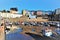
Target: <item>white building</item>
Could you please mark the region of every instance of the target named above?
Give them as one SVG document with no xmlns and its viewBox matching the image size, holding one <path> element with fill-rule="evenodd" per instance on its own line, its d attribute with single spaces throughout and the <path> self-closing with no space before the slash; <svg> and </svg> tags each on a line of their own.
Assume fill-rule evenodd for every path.
<svg viewBox="0 0 60 40">
<path fill-rule="evenodd" d="M 14 18 L 18 17 L 18 18 L 22 16 L 21 14 L 16 14 L 8 13 L 4 13 L 0 12 L 0 16 L 8 18 Z"/>
</svg>

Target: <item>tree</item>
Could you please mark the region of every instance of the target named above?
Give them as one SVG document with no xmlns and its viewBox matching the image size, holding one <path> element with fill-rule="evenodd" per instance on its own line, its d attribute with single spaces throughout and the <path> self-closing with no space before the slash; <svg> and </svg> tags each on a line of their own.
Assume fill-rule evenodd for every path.
<svg viewBox="0 0 60 40">
<path fill-rule="evenodd" d="M 1 11 L 5 13 L 6 13 L 6 10 Z"/>
<path fill-rule="evenodd" d="M 9 8 L 11 9 L 9 10 L 18 11 L 18 9 L 16 8 Z"/>
</svg>

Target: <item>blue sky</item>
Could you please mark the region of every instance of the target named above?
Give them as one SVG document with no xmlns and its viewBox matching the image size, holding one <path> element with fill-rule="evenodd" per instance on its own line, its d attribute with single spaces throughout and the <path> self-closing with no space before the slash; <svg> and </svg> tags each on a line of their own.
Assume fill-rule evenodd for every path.
<svg viewBox="0 0 60 40">
<path fill-rule="evenodd" d="M 24 9 L 31 10 L 53 10 L 57 8 L 60 8 L 60 0 L 0 0 L 0 10 L 6 9 L 7 10 L 8 10 L 12 7 L 17 7 L 19 11 L 20 12 L 22 12 L 20 11 Z"/>
</svg>

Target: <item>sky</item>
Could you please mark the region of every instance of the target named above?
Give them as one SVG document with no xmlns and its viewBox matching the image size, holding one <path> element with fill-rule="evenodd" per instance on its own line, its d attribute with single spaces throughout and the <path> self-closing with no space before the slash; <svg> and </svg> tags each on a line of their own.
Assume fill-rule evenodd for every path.
<svg viewBox="0 0 60 40">
<path fill-rule="evenodd" d="M 19 12 L 20 12 L 25 9 L 30 10 L 54 10 L 58 8 L 60 8 L 60 0 L 0 0 L 0 10 L 5 10 L 3 9 L 8 10 L 13 7 L 14 7 L 18 8 Z"/>
</svg>

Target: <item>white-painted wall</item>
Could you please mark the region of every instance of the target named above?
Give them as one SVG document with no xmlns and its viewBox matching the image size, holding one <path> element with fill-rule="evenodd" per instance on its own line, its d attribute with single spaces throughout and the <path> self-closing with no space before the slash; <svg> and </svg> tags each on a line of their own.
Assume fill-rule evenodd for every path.
<svg viewBox="0 0 60 40">
<path fill-rule="evenodd" d="M 21 14 L 17 14 L 5 13 L 0 13 L 0 16 L 8 18 L 12 18 L 21 17 L 22 15 Z"/>
</svg>

